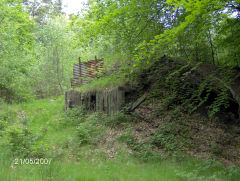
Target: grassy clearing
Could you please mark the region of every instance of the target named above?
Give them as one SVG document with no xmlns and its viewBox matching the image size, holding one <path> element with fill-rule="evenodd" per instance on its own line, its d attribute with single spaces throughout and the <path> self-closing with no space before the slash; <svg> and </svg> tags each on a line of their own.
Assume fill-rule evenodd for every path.
<svg viewBox="0 0 240 181">
<path fill-rule="evenodd" d="M 132 118 L 121 114 L 115 117 L 110 118 L 105 115 L 97 113 L 90 115 L 86 115 L 82 109 L 74 109 L 66 114 L 63 109 L 63 97 L 60 97 L 52 102 L 46 99 L 18 105 L 2 105 L 0 119 L 1 117 L 0 164 L 0 180 L 9 181 L 38 181 L 47 180 L 62 181 L 107 180 L 144 180 L 202 180 L 239 180 L 239 169 L 234 167 L 227 169 L 219 162 L 213 160 L 209 161 L 196 160 L 185 156 L 168 157 L 167 159 L 158 155 L 158 159 L 154 159 L 151 149 L 146 150 L 143 145 L 137 145 L 133 140 L 131 131 L 134 123 L 129 120 Z M 29 159 L 32 158 L 44 158 L 51 159 L 50 165 L 32 164 L 13 164 L 16 159 Z M 131 144 L 141 149 L 131 149 Z"/>
<path fill-rule="evenodd" d="M 111 89 L 117 86 L 119 86 L 124 85 L 127 81 L 126 77 L 125 79 L 125 74 L 116 74 L 112 75 L 109 75 L 105 77 L 101 77 L 97 79 L 93 79 L 91 82 L 91 84 L 87 84 L 83 86 L 79 87 L 81 88 L 76 88 L 76 90 L 83 92 L 87 91 L 100 90 L 108 88 L 106 89 Z"/>
</svg>

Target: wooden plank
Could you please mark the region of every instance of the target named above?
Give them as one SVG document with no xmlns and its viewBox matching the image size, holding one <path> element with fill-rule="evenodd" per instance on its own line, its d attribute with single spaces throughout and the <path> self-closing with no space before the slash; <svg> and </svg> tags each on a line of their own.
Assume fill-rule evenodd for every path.
<svg viewBox="0 0 240 181">
<path fill-rule="evenodd" d="M 80 75 L 78 74 L 74 74 L 73 76 L 75 77 L 73 78 L 80 79 Z"/>
<path fill-rule="evenodd" d="M 73 72 L 74 71 L 80 72 L 78 68 L 73 68 Z"/>
<path fill-rule="evenodd" d="M 78 72 L 73 72 L 73 76 L 74 74 L 80 76 L 80 73 Z"/>
<path fill-rule="evenodd" d="M 73 80 L 72 84 L 80 84 L 80 82 L 74 82 Z"/>
<path fill-rule="evenodd" d="M 81 72 L 77 69 L 73 69 L 73 72 L 77 72 L 79 73 Z"/>
<path fill-rule="evenodd" d="M 143 96 L 138 99 L 136 99 L 138 100 L 134 102 L 127 110 L 128 114 L 130 112 L 132 112 L 142 103 L 146 100 L 147 96 L 146 92 Z"/>
<path fill-rule="evenodd" d="M 90 82 L 92 77 L 93 79 L 99 75 L 96 73 L 100 72 L 103 66 L 104 61 L 103 57 L 102 59 L 97 59 L 97 57 L 95 57 L 95 60 L 91 60 L 87 62 L 81 62 L 80 56 L 79 58 L 79 63 L 73 65 L 73 77 L 74 81 L 70 81 L 72 82 L 76 81 L 81 83 L 81 85 L 84 85 Z"/>
</svg>

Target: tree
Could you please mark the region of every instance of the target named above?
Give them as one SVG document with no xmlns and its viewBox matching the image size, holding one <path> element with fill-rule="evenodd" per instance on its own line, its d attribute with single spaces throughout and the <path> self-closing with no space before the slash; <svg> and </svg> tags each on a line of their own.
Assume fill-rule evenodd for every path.
<svg viewBox="0 0 240 181">
<path fill-rule="evenodd" d="M 78 37 L 75 38 L 76 42 L 80 43 L 85 42 L 85 46 L 98 47 L 103 47 L 105 53 L 104 57 L 109 57 L 111 54 L 111 59 L 121 59 L 118 57 L 125 57 L 124 61 L 132 59 L 134 49 L 136 48 L 136 45 L 144 41 L 148 42 L 160 33 L 161 33 L 167 28 L 172 25 L 175 20 L 168 9 L 165 1 L 147 0 L 134 1 L 124 0 L 102 0 L 104 1 L 90 0 L 85 15 L 76 20 L 76 18 L 71 22 L 77 26 L 82 28 L 76 29 Z M 84 22 L 89 22 L 86 26 Z"/>
<path fill-rule="evenodd" d="M 25 6 L 27 11 L 35 20 L 37 22 L 40 24 L 48 23 L 47 22 L 51 16 L 62 14 L 62 0 L 55 0 L 57 1 L 49 0 L 23 0 L 22 2 L 24 6 Z"/>
<path fill-rule="evenodd" d="M 71 39 L 74 33 L 70 29 L 66 17 L 62 16 L 57 16 L 49 20 L 45 25 L 40 27 L 35 33 L 37 41 L 35 45 L 34 52 L 34 59 L 36 60 L 36 64 L 32 68 L 32 73 L 31 78 L 35 80 L 32 86 L 35 95 L 41 98 L 50 96 L 54 96 L 63 94 L 66 89 L 70 87 L 70 79 L 72 75 L 72 67 L 74 62 L 79 55 L 77 49 L 72 47 L 71 43 Z"/>
<path fill-rule="evenodd" d="M 29 18 L 28 14 L 24 12 L 23 8 L 18 1 L 8 1 L 0 0 L 0 37 L 1 38 L 0 45 L 0 93 L 1 97 L 5 97 L 6 102 L 10 102 L 14 97 L 19 100 L 23 100 L 27 97 L 22 95 L 24 94 L 27 95 L 27 90 L 23 83 L 28 83 L 28 69 L 31 62 L 29 59 L 30 57 L 25 54 L 32 50 L 31 49 L 34 39 L 32 32 L 33 25 L 33 21 Z"/>
</svg>

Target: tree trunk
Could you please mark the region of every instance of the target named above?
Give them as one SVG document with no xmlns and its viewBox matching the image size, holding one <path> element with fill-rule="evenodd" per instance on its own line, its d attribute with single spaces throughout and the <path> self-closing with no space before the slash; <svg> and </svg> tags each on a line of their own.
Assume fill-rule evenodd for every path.
<svg viewBox="0 0 240 181">
<path fill-rule="evenodd" d="M 60 62 L 59 58 L 58 51 L 57 47 L 55 47 L 55 52 L 57 67 L 57 74 L 58 84 L 60 88 L 61 94 L 64 92 L 61 84 L 61 80 L 60 75 L 61 77 L 60 68 Z"/>
<path fill-rule="evenodd" d="M 214 50 L 214 46 L 212 40 L 211 33 L 209 29 L 208 31 L 208 37 L 211 48 L 212 62 L 214 66 L 215 64 L 215 56 L 214 58 L 215 55 Z"/>
</svg>

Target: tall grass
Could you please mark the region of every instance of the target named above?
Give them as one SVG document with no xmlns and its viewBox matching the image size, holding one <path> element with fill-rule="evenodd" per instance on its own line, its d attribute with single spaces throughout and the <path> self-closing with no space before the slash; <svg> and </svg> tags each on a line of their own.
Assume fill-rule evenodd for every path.
<svg viewBox="0 0 240 181">
<path fill-rule="evenodd" d="M 91 80 L 91 84 L 87 84 L 82 86 L 79 88 L 75 88 L 76 90 L 84 92 L 87 91 L 92 91 L 106 89 L 111 89 L 117 86 L 119 86 L 124 85 L 127 81 L 127 77 L 126 79 L 125 74 L 113 74 L 115 75 L 111 75 L 104 77 L 96 78 Z"/>
<path fill-rule="evenodd" d="M 239 169 L 235 168 L 226 169 L 222 164 L 216 161 L 205 161 L 193 159 L 187 159 L 185 156 L 181 161 L 173 159 L 143 162 L 128 154 L 124 147 L 120 148 L 124 151 L 119 151 L 114 158 L 109 159 L 101 149 L 105 145 L 99 146 L 98 141 L 102 137 L 95 135 L 97 133 L 103 135 L 105 131 L 106 125 L 98 125 L 102 122 L 97 120 L 101 118 L 93 115 L 87 116 L 80 120 L 81 127 L 76 127 L 76 125 L 68 123 L 70 119 L 66 119 L 66 115 L 63 109 L 63 96 L 51 102 L 49 99 L 35 101 L 30 103 L 26 103 L 17 105 L 3 105 L 1 111 L 9 121 L 5 130 L 0 130 L 4 134 L 9 127 L 22 127 L 22 119 L 19 115 L 20 111 L 24 113 L 27 120 L 26 128 L 34 135 L 43 134 L 43 138 L 40 140 L 29 139 L 35 142 L 41 147 L 47 148 L 44 153 L 44 158 L 52 159 L 51 165 L 32 164 L 14 165 L 14 158 L 23 159 L 20 155 L 16 155 L 11 151 L 7 134 L 0 135 L 0 181 L 92 181 L 110 181 L 114 180 L 119 181 L 154 181 L 197 180 L 239 180 Z M 76 133 L 80 128 L 88 130 L 89 142 L 79 145 L 77 143 L 81 137 L 76 137 Z M 98 148 L 101 151 L 95 152 L 91 151 Z M 93 142 L 92 138 L 98 140 Z M 93 136 L 91 130 L 94 130 Z M 0 115 L 0 119 L 4 117 Z"/>
</svg>

